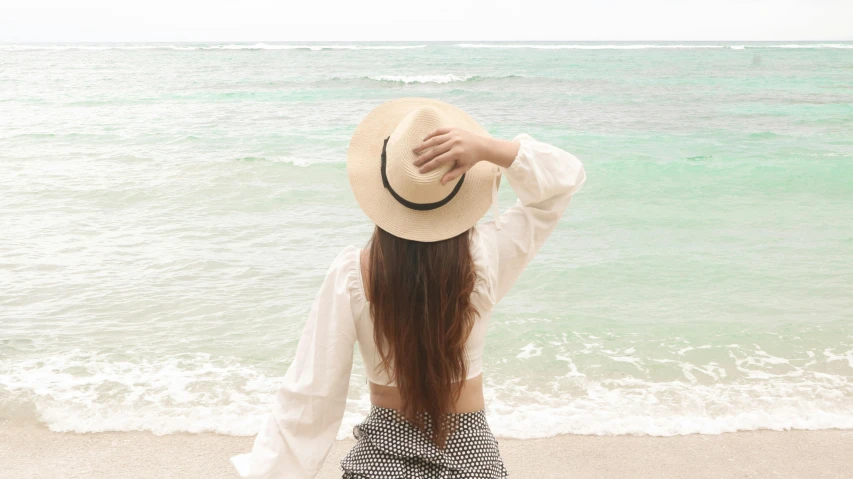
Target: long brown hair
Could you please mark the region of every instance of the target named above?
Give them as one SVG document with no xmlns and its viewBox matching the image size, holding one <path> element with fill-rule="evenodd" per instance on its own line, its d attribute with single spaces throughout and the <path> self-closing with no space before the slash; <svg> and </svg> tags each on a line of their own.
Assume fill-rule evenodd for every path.
<svg viewBox="0 0 853 479">
<path fill-rule="evenodd" d="M 380 368 L 391 372 L 401 395 L 403 416 L 425 432 L 431 431 L 436 446 L 444 448 L 452 426 L 444 419 L 460 396 L 466 375 L 465 344 L 478 313 L 470 301 L 475 282 L 475 273 L 469 245 L 469 230 L 455 237 L 436 242 L 420 242 L 398 238 L 377 226 L 369 243 L 368 293 L 374 325 L 374 339 L 381 358 Z M 430 425 L 426 420 L 424 413 L 428 414 Z"/>
</svg>

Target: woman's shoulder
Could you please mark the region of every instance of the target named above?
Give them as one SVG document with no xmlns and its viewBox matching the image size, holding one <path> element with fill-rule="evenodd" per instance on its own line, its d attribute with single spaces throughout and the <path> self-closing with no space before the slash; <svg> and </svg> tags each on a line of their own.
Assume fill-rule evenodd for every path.
<svg viewBox="0 0 853 479">
<path fill-rule="evenodd" d="M 365 296 L 361 272 L 361 248 L 349 245 L 341 250 L 332 262 L 327 272 L 327 276 L 335 276 L 342 285 L 344 285 L 346 290 L 352 298 L 363 302 Z"/>
<path fill-rule="evenodd" d="M 333 261 L 331 267 L 355 267 L 358 260 L 361 249 L 351 245 L 347 245 L 339 252 Z"/>
<path fill-rule="evenodd" d="M 475 226 L 471 231 L 470 238 L 470 251 L 476 275 L 474 294 L 483 299 L 483 306 L 490 308 L 496 303 L 495 288 L 498 272 L 495 262 L 497 251 L 494 250 L 495 243 L 494 238 L 489 238 L 490 234 L 490 230 Z"/>
</svg>

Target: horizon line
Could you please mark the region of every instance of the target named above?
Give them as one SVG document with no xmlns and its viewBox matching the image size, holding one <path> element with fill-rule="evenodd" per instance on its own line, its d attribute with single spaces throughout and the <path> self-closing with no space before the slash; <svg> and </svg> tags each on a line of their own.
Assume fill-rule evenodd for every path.
<svg viewBox="0 0 853 479">
<path fill-rule="evenodd" d="M 634 43 L 639 42 L 672 43 L 678 42 L 687 43 L 735 42 L 742 43 L 797 42 L 853 42 L 853 38 L 848 39 L 785 39 L 763 40 L 727 40 L 723 39 L 711 40 L 651 40 L 647 39 L 633 40 L 56 40 L 14 41 L 0 40 L 0 44 L 19 43 L 37 44 L 42 43 L 222 43 L 226 42 L 237 43 L 331 43 L 335 42 L 342 43 L 568 43 L 572 42 L 587 43 Z"/>
</svg>

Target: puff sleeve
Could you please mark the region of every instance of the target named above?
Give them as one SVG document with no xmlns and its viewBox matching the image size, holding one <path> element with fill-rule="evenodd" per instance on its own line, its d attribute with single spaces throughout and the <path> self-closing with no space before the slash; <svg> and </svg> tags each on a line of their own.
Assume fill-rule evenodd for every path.
<svg viewBox="0 0 853 479">
<path fill-rule="evenodd" d="M 585 170 L 580 160 L 573 155 L 555 146 L 537 141 L 525 133 L 513 138 L 521 144 L 516 157 L 508 168 L 501 169 L 518 198 L 516 204 L 501 214 L 496 222 L 486 222 L 475 227 L 478 255 L 483 256 L 486 294 L 491 305 L 497 304 L 504 297 L 552 232 L 568 206 L 572 197 L 582 186 L 586 179 Z"/>
<path fill-rule="evenodd" d="M 352 310 L 352 288 L 357 277 L 357 249 L 349 246 L 334 260 L 314 301 L 298 343 L 295 357 L 275 395 L 272 410 L 265 419 L 256 438 L 251 452 L 235 456 L 231 460 L 241 477 L 256 479 L 312 479 L 319 472 L 335 439 L 343 418 L 352 369 L 354 346 L 357 337 Z"/>
</svg>

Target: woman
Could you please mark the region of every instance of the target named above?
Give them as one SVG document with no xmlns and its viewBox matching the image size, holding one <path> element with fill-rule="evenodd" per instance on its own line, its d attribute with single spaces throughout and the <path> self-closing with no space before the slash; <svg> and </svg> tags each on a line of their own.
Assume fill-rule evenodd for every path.
<svg viewBox="0 0 853 479">
<path fill-rule="evenodd" d="M 422 98 L 404 98 L 383 103 L 364 118 L 352 136 L 347 159 L 348 178 L 359 205 L 377 226 L 366 248 L 346 247 L 334 261 L 315 300 L 298 345 L 296 355 L 275 397 L 274 408 L 257 436 L 252 452 L 231 458 L 243 478 L 313 479 L 322 466 L 340 427 L 345 409 L 355 343 L 359 344 L 370 388 L 371 410 L 365 419 L 352 430 L 358 442 L 340 463 L 344 478 L 506 478 L 496 441 L 486 422 L 482 374 L 484 339 L 492 308 L 499 303 L 546 239 L 586 177 L 581 162 L 571 154 L 522 134 L 511 141 L 494 139 L 465 112 L 444 102 Z M 503 172 L 519 198 L 517 204 L 498 217 L 496 192 Z M 492 205 L 495 210 L 494 221 L 476 225 Z"/>
</svg>

